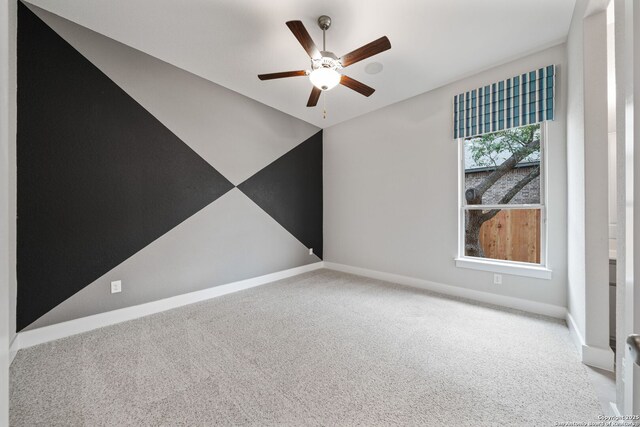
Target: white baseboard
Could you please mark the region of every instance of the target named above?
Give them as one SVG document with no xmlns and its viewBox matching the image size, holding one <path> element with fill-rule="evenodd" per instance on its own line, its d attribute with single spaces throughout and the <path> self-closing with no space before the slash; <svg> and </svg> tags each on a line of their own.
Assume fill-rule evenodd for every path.
<svg viewBox="0 0 640 427">
<path fill-rule="evenodd" d="M 570 335 L 580 356 L 580 359 L 582 359 L 582 348 L 585 342 L 583 337 L 574 319 L 571 314 L 572 313 L 566 312 L 566 322 L 569 329 Z"/>
<path fill-rule="evenodd" d="M 361 268 L 325 261 L 324 264 L 325 268 L 367 277 L 413 287 L 424 289 L 447 295 L 468 299 L 500 306 L 548 316 L 561 319 L 564 319 L 566 315 L 566 308 L 564 307 L 507 296 L 474 290 L 430 281 L 411 277 Z"/>
<path fill-rule="evenodd" d="M 19 333 L 14 338 L 10 348 L 10 360 L 12 361 L 18 350 L 80 333 L 134 319 L 261 285 L 322 268 L 330 269 L 428 290 L 444 294 L 557 318 L 565 318 L 580 354 L 583 363 L 603 369 L 613 370 L 613 352 L 609 349 L 603 349 L 586 345 L 573 319 L 564 307 L 463 288 L 411 277 L 329 262 L 315 263 L 254 278 L 218 286 L 143 304 L 97 314 Z"/>
<path fill-rule="evenodd" d="M 614 373 L 614 363 L 615 355 L 612 349 L 608 347 L 604 348 L 597 347 L 586 344 L 582 346 L 582 363 L 594 367 L 609 371 Z"/>
<path fill-rule="evenodd" d="M 616 403 L 615 402 L 611 402 L 609 403 L 612 411 L 615 416 L 620 417 L 621 415 L 621 414 Z"/>
<path fill-rule="evenodd" d="M 251 288 L 311 271 L 323 268 L 323 262 L 315 263 L 240 281 L 214 287 L 143 304 L 110 311 L 18 333 L 14 339 L 11 348 L 11 361 L 18 350 L 73 335 L 153 314 L 202 301 L 235 292 Z"/>
<path fill-rule="evenodd" d="M 479 291 L 453 286 L 416 278 L 324 261 L 324 267 L 330 269 L 376 279 L 428 290 L 444 294 L 529 312 L 566 320 L 572 338 L 578 350 L 581 362 L 590 366 L 610 371 L 614 370 L 614 352 L 609 348 L 602 348 L 586 345 L 584 340 L 572 317 L 564 307 Z"/>
<path fill-rule="evenodd" d="M 578 351 L 581 362 L 589 366 L 613 372 L 614 370 L 615 355 L 612 349 L 608 347 L 602 348 L 586 344 L 584 339 L 574 319 L 568 311 L 566 315 L 566 320 L 571 336 Z"/>
</svg>

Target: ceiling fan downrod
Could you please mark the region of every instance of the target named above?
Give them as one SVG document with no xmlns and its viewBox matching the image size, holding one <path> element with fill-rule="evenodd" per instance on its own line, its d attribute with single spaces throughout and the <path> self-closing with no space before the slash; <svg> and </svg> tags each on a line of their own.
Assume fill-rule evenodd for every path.
<svg viewBox="0 0 640 427">
<path fill-rule="evenodd" d="M 326 30 L 330 29 L 331 23 L 331 19 L 328 15 L 323 15 L 318 18 L 318 25 L 322 30 L 323 36 L 323 40 L 322 51 L 325 52 L 326 50 Z M 326 119 L 327 114 L 326 107 L 326 92 L 323 97 L 323 120 Z"/>
<path fill-rule="evenodd" d="M 328 15 L 323 15 L 318 18 L 318 26 L 322 29 L 323 33 L 323 51 L 326 51 L 326 30 L 330 29 L 331 23 L 331 19 Z"/>
</svg>

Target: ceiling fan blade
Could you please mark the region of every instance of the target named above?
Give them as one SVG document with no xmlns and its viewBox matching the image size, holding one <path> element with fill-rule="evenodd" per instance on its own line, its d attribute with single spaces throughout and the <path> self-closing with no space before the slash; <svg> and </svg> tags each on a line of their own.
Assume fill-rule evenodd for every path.
<svg viewBox="0 0 640 427">
<path fill-rule="evenodd" d="M 314 107 L 316 106 L 322 91 L 318 88 L 314 86 L 310 95 L 309 99 L 307 103 L 307 107 Z"/>
<path fill-rule="evenodd" d="M 340 84 L 341 84 L 367 97 L 368 97 L 376 91 L 372 88 L 364 84 L 345 75 L 341 76 Z"/>
<path fill-rule="evenodd" d="M 273 73 L 257 75 L 260 80 L 267 80 L 299 76 L 306 76 L 307 72 L 303 70 L 299 70 L 301 71 L 292 71 Z"/>
<path fill-rule="evenodd" d="M 345 55 L 340 58 L 343 67 L 346 67 L 360 61 L 392 48 L 389 39 L 385 36 L 382 37 L 359 48 Z"/>
<path fill-rule="evenodd" d="M 286 24 L 299 42 L 311 58 L 316 59 L 321 58 L 320 52 L 316 46 L 308 32 L 301 21 L 287 21 Z"/>
</svg>

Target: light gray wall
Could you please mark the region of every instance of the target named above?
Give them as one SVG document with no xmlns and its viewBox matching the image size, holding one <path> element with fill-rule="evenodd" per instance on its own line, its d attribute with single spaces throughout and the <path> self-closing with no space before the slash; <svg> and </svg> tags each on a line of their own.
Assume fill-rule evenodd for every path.
<svg viewBox="0 0 640 427">
<path fill-rule="evenodd" d="M 608 136 L 607 73 L 607 34 L 606 11 L 602 10 L 594 13 L 584 19 L 584 97 L 585 107 L 584 111 L 585 181 L 585 274 L 586 278 L 585 325 L 585 341 L 587 345 L 605 349 L 609 347 L 609 293 L 608 208 Z"/>
<path fill-rule="evenodd" d="M 583 88 L 584 82 L 583 59 L 583 17 L 587 4 L 587 0 L 577 0 L 573 15 L 567 41 L 567 170 L 568 200 L 567 210 L 569 219 L 568 224 L 568 311 L 572 316 L 580 333 L 584 338 L 585 324 L 585 286 L 585 219 L 584 206 L 585 202 L 584 185 L 584 98 Z"/>
<path fill-rule="evenodd" d="M 568 195 L 568 310 L 584 342 L 582 356 L 584 362 L 604 367 L 604 360 L 610 358 L 609 366 L 613 368 L 613 354 L 609 347 L 609 315 L 608 260 L 609 256 L 608 179 L 608 150 L 607 35 L 606 2 L 580 0 L 576 4 L 567 42 L 568 64 L 567 155 Z"/>
<path fill-rule="evenodd" d="M 615 70 L 615 29 L 612 6 L 613 6 L 613 0 L 607 11 L 607 85 L 608 131 L 609 158 L 608 183 L 608 194 L 609 242 L 609 257 L 615 259 L 616 251 L 617 200 L 616 183 L 616 93 Z"/>
<path fill-rule="evenodd" d="M 324 130 L 325 260 L 343 264 L 434 281 L 440 283 L 562 306 L 566 306 L 566 235 L 566 160 L 565 97 L 562 92 L 566 81 L 565 45 L 559 45 L 335 126 Z M 458 249 L 458 146 L 452 137 L 452 101 L 453 95 L 550 64 L 557 64 L 556 120 L 548 125 L 549 192 L 548 201 L 549 266 L 554 272 L 551 280 L 504 276 L 502 285 L 493 285 L 493 273 L 457 268 L 454 262 Z"/>
<path fill-rule="evenodd" d="M 320 261 L 316 256 L 308 254 L 308 249 L 252 201 L 236 188 L 195 214 L 53 309 L 30 325 L 27 330 L 107 311 L 233 282 Z M 123 293 L 109 295 L 109 287 L 112 280 L 123 280 Z"/>
<path fill-rule="evenodd" d="M 238 189 L 233 189 L 41 317 L 26 329 L 31 329 L 97 313 L 142 303 L 279 271 L 319 261 L 317 255 L 309 255 L 307 248 Z M 29 6 L 39 17 L 203 158 L 234 184 L 240 183 L 319 131 L 316 127 L 271 108 L 36 7 Z M 110 295 L 111 280 L 122 280 L 123 293 Z"/>
<path fill-rule="evenodd" d="M 12 193 L 11 176 L 15 169 L 11 167 L 11 145 L 15 145 L 15 66 L 16 2 L 9 0 L 1 0 L 0 5 L 0 425 L 9 425 L 9 345 L 15 330 L 15 310 L 11 307 L 15 302 L 15 290 L 11 291 L 11 271 L 15 264 L 10 261 L 16 257 L 11 253 L 14 247 L 11 238 L 10 231 L 15 223 L 15 215 L 11 205 Z"/>
<path fill-rule="evenodd" d="M 276 110 L 116 41 L 37 7 L 28 5 L 39 17 L 195 151 L 235 185 L 239 184 L 259 170 L 317 132 L 319 128 Z"/>
</svg>

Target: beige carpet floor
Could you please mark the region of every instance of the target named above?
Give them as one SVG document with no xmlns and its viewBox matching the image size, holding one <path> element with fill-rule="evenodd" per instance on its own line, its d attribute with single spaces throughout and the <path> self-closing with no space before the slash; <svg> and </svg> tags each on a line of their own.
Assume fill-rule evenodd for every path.
<svg viewBox="0 0 640 427">
<path fill-rule="evenodd" d="M 563 322 L 449 298 L 424 291 L 326 270 L 319 271 L 23 350 L 18 353 L 11 367 L 11 422 L 13 426 L 238 425 L 316 425 L 531 426 L 551 426 L 560 421 L 596 421 L 600 407 Z"/>
</svg>

